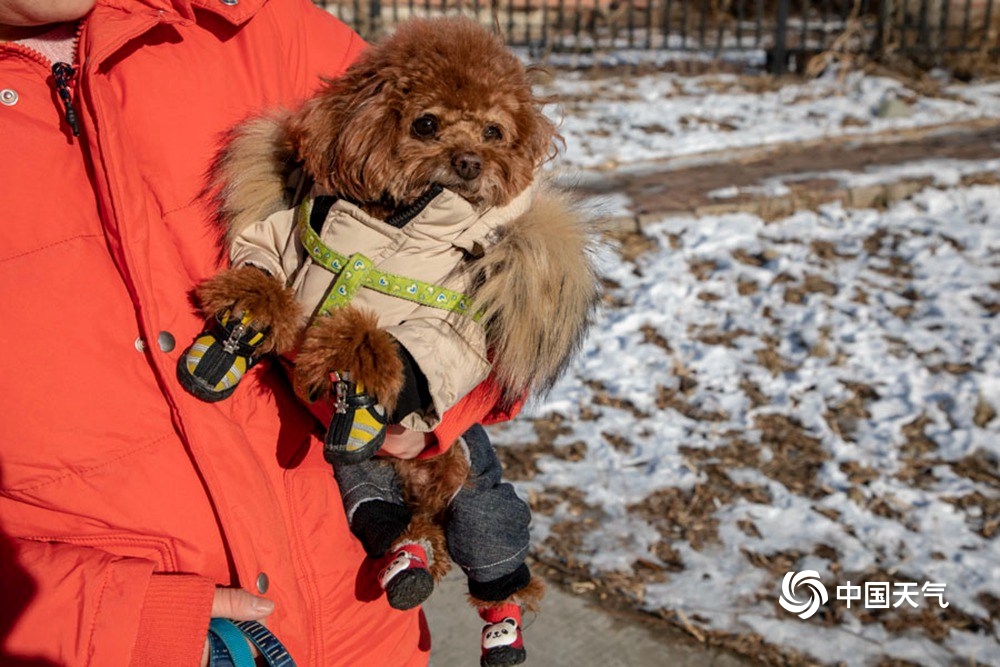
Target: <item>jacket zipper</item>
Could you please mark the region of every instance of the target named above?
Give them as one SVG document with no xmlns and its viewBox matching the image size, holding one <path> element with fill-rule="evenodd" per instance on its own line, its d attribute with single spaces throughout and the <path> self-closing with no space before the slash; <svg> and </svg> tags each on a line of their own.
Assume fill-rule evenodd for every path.
<svg viewBox="0 0 1000 667">
<path fill-rule="evenodd" d="M 64 115 L 74 137 L 79 137 L 80 130 L 78 117 L 72 102 L 72 96 L 70 92 L 70 84 L 78 70 L 73 66 L 80 61 L 79 54 L 81 36 L 84 24 L 84 20 L 79 20 L 76 24 L 72 47 L 72 53 L 73 63 L 57 62 L 52 64 L 52 71 L 57 93 L 64 106 Z"/>
<path fill-rule="evenodd" d="M 77 72 L 70 64 L 63 62 L 57 62 L 52 65 L 52 72 L 56 87 L 56 91 L 64 106 L 64 116 L 71 130 L 74 137 L 79 137 L 79 124 L 75 109 L 72 103 L 72 97 L 69 88 L 69 84 Z"/>
<path fill-rule="evenodd" d="M 63 116 L 70 128 L 74 137 L 79 137 L 80 129 L 78 116 L 72 102 L 72 95 L 70 91 L 70 85 L 76 74 L 77 70 L 71 63 L 59 62 L 52 63 L 47 57 L 37 50 L 22 44 L 14 43 L 5 45 L 12 51 L 37 62 L 47 68 L 51 67 L 51 71 L 54 81 L 57 94 L 63 105 Z M 76 26 L 72 47 L 74 61 L 79 61 L 79 43 L 84 21 L 79 21 Z"/>
<path fill-rule="evenodd" d="M 74 138 L 80 136 L 80 122 L 76 117 L 76 109 L 73 108 L 73 97 L 69 91 L 69 83 L 76 74 L 76 70 L 68 63 L 52 63 L 52 77 L 56 83 L 56 91 L 63 103 L 65 117 L 70 129 L 73 133 Z"/>
</svg>

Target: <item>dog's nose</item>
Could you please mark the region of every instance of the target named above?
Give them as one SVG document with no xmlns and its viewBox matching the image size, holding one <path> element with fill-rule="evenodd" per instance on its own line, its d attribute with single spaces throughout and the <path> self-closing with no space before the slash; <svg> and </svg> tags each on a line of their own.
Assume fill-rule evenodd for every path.
<svg viewBox="0 0 1000 667">
<path fill-rule="evenodd" d="M 460 153 L 453 156 L 451 163 L 454 170 L 460 177 L 466 180 L 472 180 L 478 177 L 482 168 L 482 160 L 479 155 L 472 153 Z"/>
</svg>

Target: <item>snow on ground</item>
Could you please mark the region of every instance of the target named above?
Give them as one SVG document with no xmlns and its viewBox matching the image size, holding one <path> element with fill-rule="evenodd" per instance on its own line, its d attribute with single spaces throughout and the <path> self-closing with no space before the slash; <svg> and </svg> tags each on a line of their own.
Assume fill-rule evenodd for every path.
<svg viewBox="0 0 1000 667">
<path fill-rule="evenodd" d="M 535 536 L 541 554 L 572 555 L 595 573 L 681 570 L 644 585 L 636 602 L 644 609 L 680 610 L 706 628 L 731 632 L 755 631 L 771 642 L 793 646 L 817 658 L 861 666 L 877 653 L 936 665 L 949 656 L 1000 664 L 999 624 L 990 622 L 1000 600 L 1000 500 L 997 496 L 997 441 L 1000 424 L 993 411 L 1000 403 L 1000 261 L 1000 187 L 926 191 L 884 213 L 830 207 L 769 224 L 750 216 L 666 220 L 649 231 L 658 246 L 631 264 L 604 258 L 611 300 L 569 376 L 530 414 L 563 416 L 555 448 L 577 443 L 575 457 L 542 457 L 537 475 L 520 486 L 527 496 L 549 498 L 555 509 L 537 514 Z M 836 599 L 836 587 L 866 581 L 945 583 L 946 610 L 918 594 L 916 608 L 858 615 Z M 832 598 L 822 620 L 802 621 L 776 605 L 785 569 L 818 571 Z M 580 506 L 596 512 L 579 544 L 567 552 L 557 525 L 578 520 Z M 499 444 L 531 441 L 525 420 L 496 434 Z M 685 525 L 677 510 L 697 514 L 702 527 Z M 571 489 L 577 503 L 561 499 Z"/>
<path fill-rule="evenodd" d="M 646 228 L 648 249 L 629 261 L 609 242 L 599 254 L 607 289 L 605 304 L 579 358 L 549 396 L 531 405 L 524 418 L 492 431 L 497 443 L 509 446 L 508 464 L 526 451 L 528 463 L 511 474 L 535 510 L 534 539 L 539 559 L 606 581 L 638 608 L 669 617 L 700 636 L 758 635 L 790 656 L 813 662 L 873 665 L 886 658 L 928 664 L 1000 664 L 1000 417 L 1000 186 L 957 187 L 947 179 L 884 211 L 846 210 L 835 204 L 770 223 L 748 214 L 663 220 Z M 873 111 L 888 91 L 912 96 L 898 81 L 849 76 L 751 94 L 735 78 L 689 79 L 666 74 L 629 80 L 599 79 L 590 93 L 583 78 L 561 81 L 569 164 L 576 167 L 618 165 L 694 152 L 1000 114 L 1000 86 L 948 87 L 950 99 L 911 99 L 912 116 L 883 121 Z M 779 605 L 784 574 L 814 569 L 830 598 L 804 621 Z M 870 606 L 865 583 L 887 582 L 889 609 Z M 786 594 L 802 602 L 818 592 L 804 584 Z M 945 584 L 940 600 L 920 589 L 926 584 Z"/>
<path fill-rule="evenodd" d="M 542 91 L 555 96 L 558 102 L 549 109 L 553 117 L 564 119 L 560 129 L 567 141 L 567 150 L 560 160 L 561 167 L 614 168 L 641 162 L 723 150 L 750 148 L 792 141 L 813 141 L 850 135 L 868 135 L 889 130 L 924 127 L 947 122 L 1000 117 L 1000 81 L 971 84 L 942 84 L 936 96 L 925 95 L 895 78 L 868 76 L 859 71 L 843 74 L 833 72 L 817 80 L 777 86 L 771 79 L 730 74 L 714 74 L 690 77 L 671 73 L 597 77 L 588 71 L 559 71 Z"/>
</svg>

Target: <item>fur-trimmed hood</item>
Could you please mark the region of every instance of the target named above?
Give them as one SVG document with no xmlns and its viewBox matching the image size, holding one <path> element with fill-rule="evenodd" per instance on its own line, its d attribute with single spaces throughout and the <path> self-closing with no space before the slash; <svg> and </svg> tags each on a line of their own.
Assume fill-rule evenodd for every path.
<svg viewBox="0 0 1000 667">
<path fill-rule="evenodd" d="M 593 263 L 594 237 L 587 218 L 570 202 L 569 197 L 544 183 L 540 188 L 530 209 L 510 223 L 498 229 L 498 240 L 471 264 L 475 273 L 474 308 L 485 313 L 484 323 L 497 377 L 506 390 L 516 396 L 551 388 L 583 341 L 598 301 L 599 283 Z"/>
</svg>

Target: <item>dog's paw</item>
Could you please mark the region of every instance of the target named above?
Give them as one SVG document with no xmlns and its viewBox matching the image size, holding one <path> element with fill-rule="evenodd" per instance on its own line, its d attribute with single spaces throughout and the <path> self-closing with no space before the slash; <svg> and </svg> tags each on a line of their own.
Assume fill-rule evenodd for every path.
<svg viewBox="0 0 1000 667">
<path fill-rule="evenodd" d="M 236 314 L 251 313 L 254 328 L 267 332 L 267 336 L 260 346 L 259 354 L 286 352 L 295 346 L 300 328 L 301 308 L 296 299 L 293 291 L 277 278 L 253 266 L 242 266 L 227 270 L 205 281 L 195 290 L 202 310 L 210 317 L 227 309 Z"/>
<path fill-rule="evenodd" d="M 395 339 L 379 326 L 376 314 L 349 306 L 332 311 L 329 316 L 318 318 L 306 331 L 300 351 L 295 360 L 295 383 L 306 396 L 317 397 L 325 395 L 329 390 L 331 373 L 350 373 L 350 379 L 361 386 L 366 393 L 372 394 L 391 414 L 404 382 L 404 371 Z"/>
</svg>

